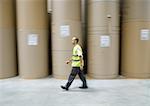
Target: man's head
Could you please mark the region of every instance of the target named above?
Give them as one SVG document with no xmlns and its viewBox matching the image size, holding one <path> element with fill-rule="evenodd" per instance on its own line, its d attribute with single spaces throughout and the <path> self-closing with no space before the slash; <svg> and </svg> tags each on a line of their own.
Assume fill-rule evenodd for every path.
<svg viewBox="0 0 150 106">
<path fill-rule="evenodd" d="M 72 43 L 73 45 L 78 44 L 79 40 L 77 37 L 73 37 L 72 39 Z"/>
</svg>

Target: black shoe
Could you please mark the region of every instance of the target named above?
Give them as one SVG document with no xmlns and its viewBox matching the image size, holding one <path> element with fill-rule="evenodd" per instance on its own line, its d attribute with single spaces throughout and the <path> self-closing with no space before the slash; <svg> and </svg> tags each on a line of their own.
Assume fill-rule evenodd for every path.
<svg viewBox="0 0 150 106">
<path fill-rule="evenodd" d="M 61 86 L 61 88 L 67 90 L 68 92 L 68 88 L 64 86 Z"/>
<path fill-rule="evenodd" d="M 82 86 L 78 88 L 84 89 L 87 89 L 89 87 L 87 86 Z"/>
</svg>

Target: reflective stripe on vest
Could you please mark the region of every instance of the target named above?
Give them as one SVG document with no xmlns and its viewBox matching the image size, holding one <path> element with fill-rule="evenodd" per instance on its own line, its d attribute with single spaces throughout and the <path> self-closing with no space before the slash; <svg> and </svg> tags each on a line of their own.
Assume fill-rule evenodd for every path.
<svg viewBox="0 0 150 106">
<path fill-rule="evenodd" d="M 74 61 L 81 61 L 79 60 L 71 60 Z"/>
</svg>

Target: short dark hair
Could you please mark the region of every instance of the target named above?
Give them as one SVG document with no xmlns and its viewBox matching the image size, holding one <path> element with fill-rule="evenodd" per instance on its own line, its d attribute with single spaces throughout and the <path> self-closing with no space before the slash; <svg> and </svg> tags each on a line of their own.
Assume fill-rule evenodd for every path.
<svg viewBox="0 0 150 106">
<path fill-rule="evenodd" d="M 77 43 L 79 42 L 79 38 L 74 39 L 78 42 Z"/>
</svg>

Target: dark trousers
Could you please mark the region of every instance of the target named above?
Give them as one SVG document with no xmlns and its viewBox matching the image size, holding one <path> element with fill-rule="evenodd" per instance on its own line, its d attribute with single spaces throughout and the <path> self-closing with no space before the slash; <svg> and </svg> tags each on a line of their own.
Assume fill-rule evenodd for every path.
<svg viewBox="0 0 150 106">
<path fill-rule="evenodd" d="M 83 86 L 87 86 L 86 80 L 84 75 L 83 71 L 80 70 L 80 67 L 73 67 L 70 75 L 68 79 L 68 84 L 67 82 L 66 86 L 68 89 L 70 85 L 71 85 L 75 78 L 78 73 L 79 77 L 83 83 Z"/>
</svg>

